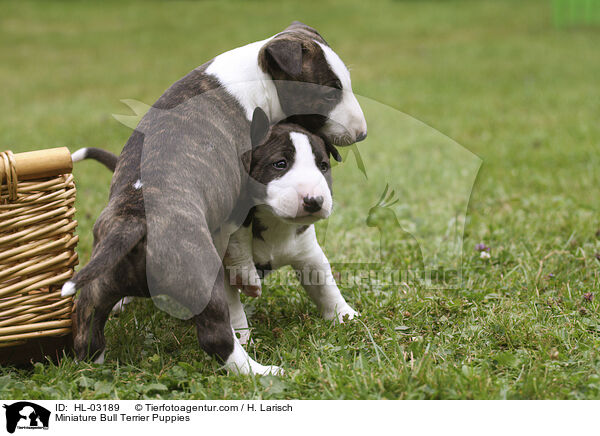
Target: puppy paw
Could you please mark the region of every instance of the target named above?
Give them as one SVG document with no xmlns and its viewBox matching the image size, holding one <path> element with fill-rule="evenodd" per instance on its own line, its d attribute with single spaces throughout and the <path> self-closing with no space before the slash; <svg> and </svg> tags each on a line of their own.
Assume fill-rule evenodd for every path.
<svg viewBox="0 0 600 436">
<path fill-rule="evenodd" d="M 250 297 L 260 297 L 262 293 L 262 287 L 259 283 L 258 285 L 243 285 L 239 288 L 241 292 Z"/>
<path fill-rule="evenodd" d="M 279 376 L 284 374 L 283 368 L 273 365 L 262 365 L 252 359 L 248 359 L 248 361 L 241 364 L 230 363 L 225 366 L 225 369 L 232 373 L 242 375 L 275 375 Z"/>
<path fill-rule="evenodd" d="M 247 296 L 254 297 L 259 297 L 262 292 L 262 287 L 260 279 L 255 267 L 252 265 L 232 271 L 232 276 L 231 278 L 232 286 L 238 289 Z"/>
<path fill-rule="evenodd" d="M 252 373 L 256 375 L 271 375 L 280 376 L 284 375 L 284 371 L 281 367 L 273 365 L 267 366 L 259 365 L 258 363 L 258 367 L 253 367 L 252 369 Z"/>
<path fill-rule="evenodd" d="M 323 313 L 323 317 L 328 320 L 334 320 L 335 322 L 340 324 L 353 319 L 359 316 L 359 314 L 347 304 L 340 307 L 337 307 L 333 310 L 328 311 Z"/>
</svg>

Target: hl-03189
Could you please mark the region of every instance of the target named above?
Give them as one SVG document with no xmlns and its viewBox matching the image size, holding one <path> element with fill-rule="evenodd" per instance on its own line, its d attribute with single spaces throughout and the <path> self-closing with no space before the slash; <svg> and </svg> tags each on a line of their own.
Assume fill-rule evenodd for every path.
<svg viewBox="0 0 600 436">
<path fill-rule="evenodd" d="M 74 411 L 79 412 L 85 412 L 83 411 L 92 412 L 119 412 L 120 408 L 119 404 L 113 403 L 92 403 L 88 404 L 82 403 L 74 403 Z"/>
</svg>

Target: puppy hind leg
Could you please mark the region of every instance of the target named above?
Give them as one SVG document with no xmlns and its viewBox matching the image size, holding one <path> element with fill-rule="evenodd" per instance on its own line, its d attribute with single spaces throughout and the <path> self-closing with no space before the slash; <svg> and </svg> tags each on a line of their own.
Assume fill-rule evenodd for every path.
<svg viewBox="0 0 600 436">
<path fill-rule="evenodd" d="M 104 333 L 104 328 L 108 317 L 114 305 L 124 294 L 119 293 L 118 290 L 110 286 L 102 278 L 86 284 L 83 288 L 77 301 L 76 311 L 77 319 L 77 331 L 74 340 L 74 345 L 76 358 L 80 360 L 90 360 L 103 361 L 105 347 L 106 343 Z"/>
<path fill-rule="evenodd" d="M 149 291 L 168 295 L 186 308 L 196 327 L 199 345 L 208 354 L 216 358 L 230 370 L 245 374 L 266 371 L 263 366 L 250 359 L 233 334 L 225 291 L 223 263 L 211 234 L 199 211 L 197 214 L 186 213 L 174 214 L 161 218 L 154 217 L 154 222 L 149 220 L 147 246 L 146 269 Z"/>
<path fill-rule="evenodd" d="M 205 352 L 215 357 L 224 364 L 224 368 L 236 374 L 279 374 L 283 372 L 278 366 L 264 366 L 251 359 L 236 337 L 232 328 L 229 315 L 229 308 L 224 291 L 223 274 L 222 270 L 218 278 L 207 306 L 202 312 L 194 317 L 200 346 Z"/>
<path fill-rule="evenodd" d="M 237 338 L 234 338 L 234 347 L 233 351 L 226 361 L 224 367 L 224 368 L 236 374 L 272 375 L 283 375 L 284 373 L 283 368 L 273 365 L 268 366 L 262 365 L 252 359 L 244 349 Z"/>
<path fill-rule="evenodd" d="M 131 252 L 144 236 L 146 231 L 145 225 L 141 222 L 134 220 L 125 221 L 123 218 L 116 219 L 110 223 L 110 227 L 99 241 L 97 235 L 105 222 L 101 215 L 94 227 L 94 247 L 90 261 L 69 280 L 63 286 L 61 294 L 64 297 L 75 294 L 77 290 L 82 288 L 106 272 L 117 266 L 125 256 Z"/>
</svg>

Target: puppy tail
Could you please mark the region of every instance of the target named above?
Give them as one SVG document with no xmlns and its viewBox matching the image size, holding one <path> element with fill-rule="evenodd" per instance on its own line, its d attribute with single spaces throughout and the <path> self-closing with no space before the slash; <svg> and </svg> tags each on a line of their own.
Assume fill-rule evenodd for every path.
<svg viewBox="0 0 600 436">
<path fill-rule="evenodd" d="M 111 269 L 126 255 L 131 251 L 146 234 L 145 226 L 141 223 L 132 226 L 131 220 L 128 221 L 127 232 L 113 232 L 109 234 L 95 247 L 90 261 L 69 280 L 63 286 L 61 290 L 61 297 L 73 296 L 79 288 L 80 289 L 106 272 Z"/>
<path fill-rule="evenodd" d="M 82 148 L 74 152 L 71 156 L 73 162 L 78 162 L 87 159 L 92 159 L 97 161 L 101 163 L 105 166 L 111 171 L 114 172 L 118 158 L 118 156 L 113 153 L 99 148 L 93 147 L 85 147 L 87 148 Z"/>
</svg>

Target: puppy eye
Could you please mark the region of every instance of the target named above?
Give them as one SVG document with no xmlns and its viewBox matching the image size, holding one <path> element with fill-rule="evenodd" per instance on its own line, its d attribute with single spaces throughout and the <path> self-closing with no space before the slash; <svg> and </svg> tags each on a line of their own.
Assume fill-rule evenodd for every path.
<svg viewBox="0 0 600 436">
<path fill-rule="evenodd" d="M 283 159 L 281 160 L 276 162 L 272 164 L 276 169 L 282 170 L 287 168 L 287 161 Z"/>
<path fill-rule="evenodd" d="M 327 162 L 323 161 L 320 165 L 320 168 L 322 172 L 327 172 L 327 171 L 329 168 L 329 166 Z"/>
</svg>

